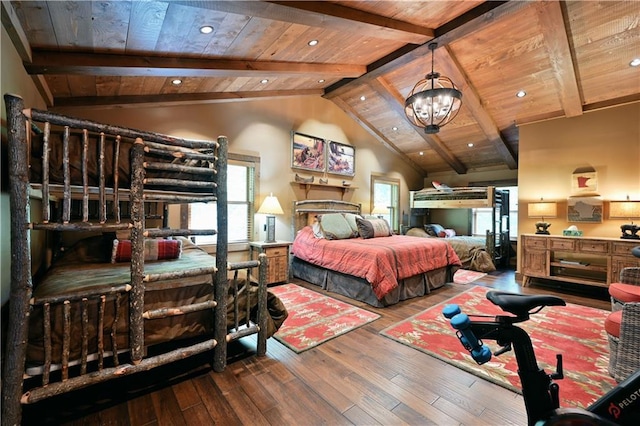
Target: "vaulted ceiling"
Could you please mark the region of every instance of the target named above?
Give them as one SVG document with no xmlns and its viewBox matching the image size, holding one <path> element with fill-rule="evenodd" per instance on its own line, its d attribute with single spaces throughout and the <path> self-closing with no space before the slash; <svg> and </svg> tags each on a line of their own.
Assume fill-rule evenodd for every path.
<svg viewBox="0 0 640 426">
<path fill-rule="evenodd" d="M 460 174 L 479 169 L 517 169 L 519 125 L 553 118 L 578 116 L 592 110 L 640 101 L 640 66 L 630 67 L 631 60 L 640 57 L 640 1 L 428 1 L 2 1 L 2 21 L 23 60 L 24 65 L 50 106 L 111 106 L 229 101 L 289 96 L 321 96 L 331 100 L 382 143 L 423 174 L 454 170 Z M 434 53 L 435 70 L 452 79 L 463 93 L 463 104 L 456 119 L 431 136 L 410 124 L 404 114 L 404 101 L 417 81 L 431 70 L 431 55 L 428 45 L 435 42 L 438 46 Z M 212 26 L 210 34 L 199 31 L 202 26 Z M 521 89 L 528 94 L 521 99 L 515 96 Z"/>
</svg>

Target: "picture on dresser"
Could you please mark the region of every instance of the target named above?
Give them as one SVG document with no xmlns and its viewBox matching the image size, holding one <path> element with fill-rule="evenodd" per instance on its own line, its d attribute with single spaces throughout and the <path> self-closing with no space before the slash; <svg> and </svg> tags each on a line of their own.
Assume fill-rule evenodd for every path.
<svg viewBox="0 0 640 426">
<path fill-rule="evenodd" d="M 601 198 L 597 197 L 570 197 L 567 202 L 567 222 L 590 223 L 601 223 L 603 216 L 603 202 Z"/>
</svg>

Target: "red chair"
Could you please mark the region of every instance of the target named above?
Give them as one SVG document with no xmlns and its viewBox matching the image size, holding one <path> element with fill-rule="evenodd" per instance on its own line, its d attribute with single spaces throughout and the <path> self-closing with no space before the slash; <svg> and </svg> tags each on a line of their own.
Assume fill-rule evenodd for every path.
<svg viewBox="0 0 640 426">
<path fill-rule="evenodd" d="M 605 319 L 605 329 L 607 333 L 610 347 L 609 374 L 619 383 L 640 368 L 640 267 L 627 267 L 622 270 L 620 276 L 620 282 L 612 283 L 609 287 L 609 293 L 611 297 L 612 313 Z"/>
</svg>

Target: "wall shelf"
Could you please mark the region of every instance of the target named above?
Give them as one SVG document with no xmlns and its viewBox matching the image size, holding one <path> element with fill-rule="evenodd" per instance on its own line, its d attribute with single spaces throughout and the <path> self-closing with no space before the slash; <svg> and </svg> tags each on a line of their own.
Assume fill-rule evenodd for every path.
<svg viewBox="0 0 640 426">
<path fill-rule="evenodd" d="M 354 190 L 358 187 L 340 185 L 332 184 L 310 183 L 300 182 L 294 182 L 296 181 L 290 183 L 295 186 L 300 186 L 305 192 L 305 198 L 308 199 L 308 194 L 311 189 L 319 189 L 326 188 L 337 189 L 341 191 L 341 199 L 343 200 L 345 194 L 350 190 Z"/>
</svg>

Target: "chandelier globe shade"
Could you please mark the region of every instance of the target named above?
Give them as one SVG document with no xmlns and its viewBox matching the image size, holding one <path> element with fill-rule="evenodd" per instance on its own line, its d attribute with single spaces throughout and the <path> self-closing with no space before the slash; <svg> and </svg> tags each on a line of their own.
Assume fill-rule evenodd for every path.
<svg viewBox="0 0 640 426">
<path fill-rule="evenodd" d="M 460 109 L 462 102 L 462 94 L 457 88 L 450 78 L 441 75 L 434 71 L 434 52 L 438 43 L 430 43 L 429 47 L 432 57 L 431 72 L 425 76 L 426 77 L 416 83 L 405 102 L 405 115 L 412 124 L 417 127 L 424 128 L 425 133 L 430 134 L 434 134 L 439 132 L 440 128 L 452 121 L 457 115 Z"/>
</svg>

